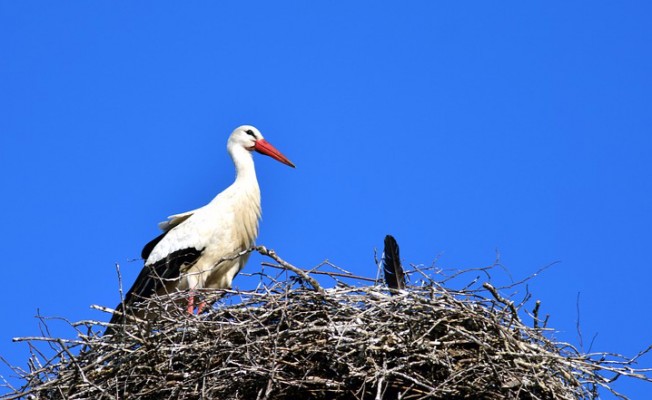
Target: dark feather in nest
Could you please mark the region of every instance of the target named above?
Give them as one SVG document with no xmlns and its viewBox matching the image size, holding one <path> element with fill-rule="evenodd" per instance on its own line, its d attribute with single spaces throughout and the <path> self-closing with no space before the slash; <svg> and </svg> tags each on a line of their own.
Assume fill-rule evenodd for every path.
<svg viewBox="0 0 652 400">
<path fill-rule="evenodd" d="M 405 289 L 405 275 L 401 264 L 399 252 L 399 247 L 394 237 L 390 235 L 386 235 L 384 242 L 383 267 L 386 283 L 390 289 Z"/>
</svg>

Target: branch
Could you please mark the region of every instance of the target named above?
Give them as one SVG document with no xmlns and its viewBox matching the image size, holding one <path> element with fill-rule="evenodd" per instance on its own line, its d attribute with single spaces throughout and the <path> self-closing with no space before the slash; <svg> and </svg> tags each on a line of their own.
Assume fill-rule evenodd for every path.
<svg viewBox="0 0 652 400">
<path fill-rule="evenodd" d="M 315 290 L 321 294 L 324 294 L 324 291 L 315 279 L 310 276 L 305 271 L 290 264 L 279 257 L 274 250 L 268 249 L 264 246 L 256 246 L 255 249 L 257 251 L 262 255 L 267 256 L 273 259 L 285 268 L 293 272 L 309 283 Z"/>
<path fill-rule="evenodd" d="M 511 312 L 513 317 L 516 321 L 520 321 L 518 314 L 513 302 L 503 298 L 491 284 L 487 282 L 483 283 L 483 287 L 489 291 L 496 300 L 509 308 Z"/>
</svg>

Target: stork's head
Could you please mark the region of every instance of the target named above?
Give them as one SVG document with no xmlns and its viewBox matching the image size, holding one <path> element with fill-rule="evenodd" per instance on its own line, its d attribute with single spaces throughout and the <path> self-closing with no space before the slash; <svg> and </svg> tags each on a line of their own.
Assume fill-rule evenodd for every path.
<svg viewBox="0 0 652 400">
<path fill-rule="evenodd" d="M 265 140 L 259 130 L 252 126 L 248 125 L 244 125 L 235 129 L 230 136 L 228 142 L 227 147 L 230 148 L 237 146 L 242 147 L 249 151 L 254 151 L 271 157 L 285 164 L 294 168 L 296 166 L 271 144 Z"/>
</svg>

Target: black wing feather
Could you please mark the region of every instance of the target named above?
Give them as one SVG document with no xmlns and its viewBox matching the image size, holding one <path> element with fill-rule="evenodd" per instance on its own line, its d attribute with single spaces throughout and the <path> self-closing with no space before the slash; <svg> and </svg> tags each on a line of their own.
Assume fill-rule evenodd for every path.
<svg viewBox="0 0 652 400">
<path fill-rule="evenodd" d="M 123 303 L 127 313 L 133 312 L 134 306 L 155 294 L 168 283 L 180 277 L 181 271 L 196 263 L 204 249 L 188 248 L 173 252 L 166 257 L 150 265 L 145 265 L 139 274 L 130 290 L 126 294 L 123 302 L 116 307 L 116 311 L 121 313 L 125 312 L 123 308 Z M 114 313 L 109 323 L 116 324 L 124 322 L 125 317 L 117 313 Z M 105 335 L 114 333 L 114 329 L 110 327 L 105 331 Z M 143 252 L 151 243 L 160 241 L 160 237 L 147 244 Z"/>
<path fill-rule="evenodd" d="M 144 260 L 148 260 L 149 256 L 157 244 L 168 234 L 169 230 L 165 232 L 164 232 L 146 244 L 143 248 L 141 252 L 141 256 Z"/>
<path fill-rule="evenodd" d="M 394 237 L 390 235 L 386 235 L 384 242 L 384 246 L 383 267 L 386 283 L 390 289 L 405 289 L 405 275 L 401 263 L 399 253 L 399 247 Z"/>
</svg>

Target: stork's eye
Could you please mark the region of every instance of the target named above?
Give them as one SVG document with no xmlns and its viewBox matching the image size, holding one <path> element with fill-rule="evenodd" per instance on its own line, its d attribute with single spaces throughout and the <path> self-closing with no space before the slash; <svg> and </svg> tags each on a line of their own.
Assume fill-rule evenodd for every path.
<svg viewBox="0 0 652 400">
<path fill-rule="evenodd" d="M 246 133 L 256 139 L 257 139 L 257 138 L 254 132 L 250 129 L 249 129 L 245 131 Z"/>
</svg>

